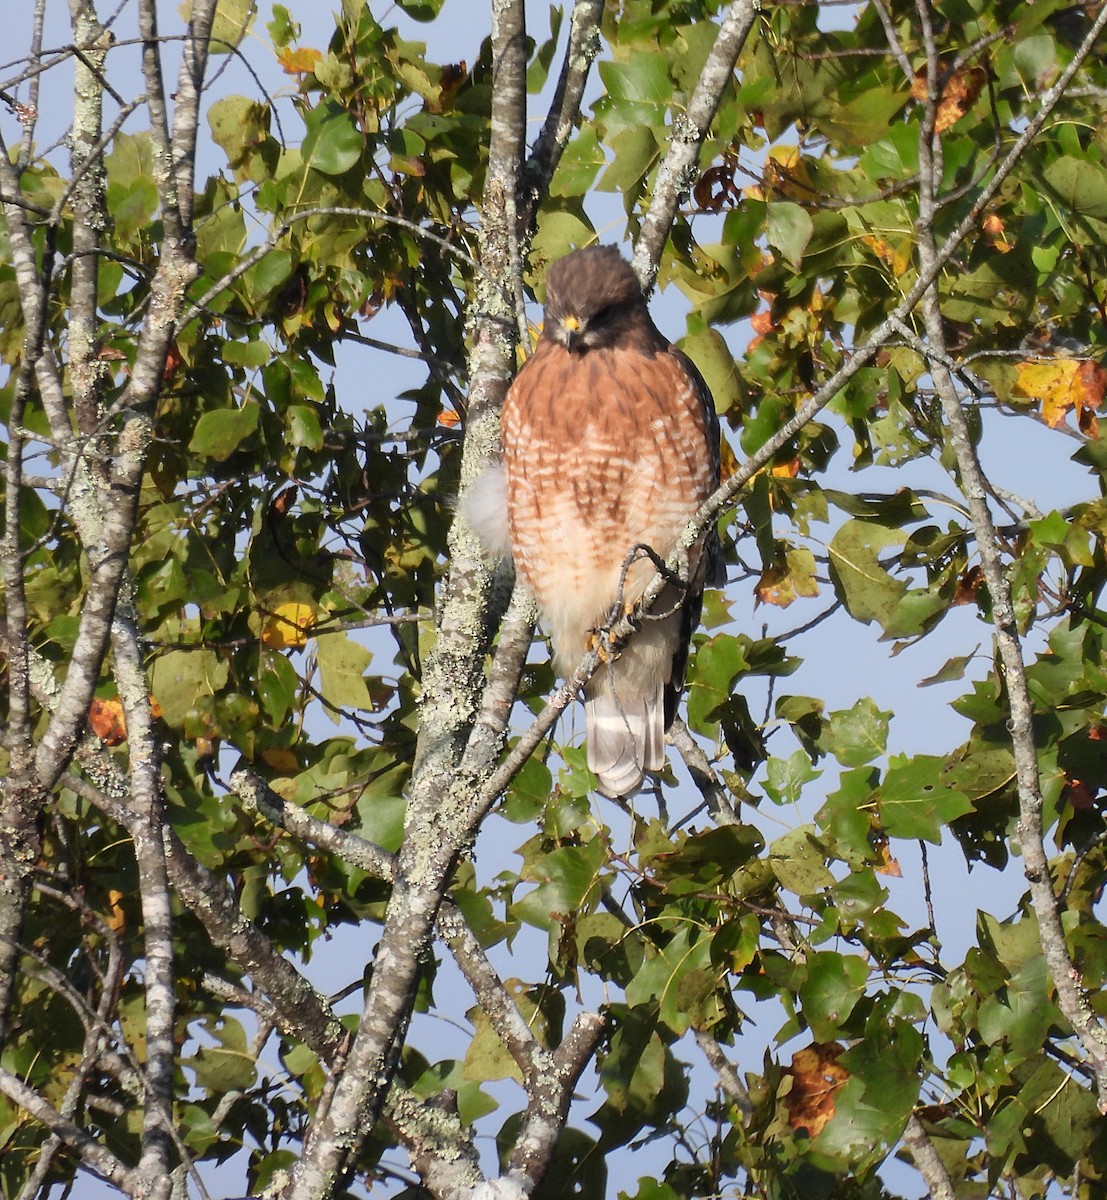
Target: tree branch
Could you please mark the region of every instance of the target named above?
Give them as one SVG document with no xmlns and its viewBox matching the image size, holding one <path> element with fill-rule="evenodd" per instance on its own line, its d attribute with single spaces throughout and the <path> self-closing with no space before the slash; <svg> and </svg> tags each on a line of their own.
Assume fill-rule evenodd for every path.
<svg viewBox="0 0 1107 1200">
<path fill-rule="evenodd" d="M 576 0 L 572 11 L 568 38 L 559 79 L 547 118 L 521 173 L 519 187 L 519 224 L 527 238 L 533 232 L 540 203 L 545 196 L 564 149 L 579 117 L 580 108 L 591 67 L 600 47 L 599 31 L 605 0 Z"/>
<path fill-rule="evenodd" d="M 908 1120 L 901 1138 L 926 1185 L 930 1200 L 955 1200 L 956 1191 L 945 1167 L 918 1117 L 912 1113 Z"/>
<path fill-rule="evenodd" d="M 1107 1114 L 1107 1034 L 1089 1005 L 1065 940 L 1058 897 L 1054 893 L 1044 841 L 1041 792 L 1033 727 L 1033 710 L 1010 588 L 987 498 L 989 490 L 954 380 L 946 361 L 945 329 L 937 287 L 929 286 L 921 302 L 930 355 L 930 365 L 975 533 L 980 560 L 992 602 L 996 643 L 1004 670 L 1010 715 L 1007 725 L 1012 741 L 1019 799 L 1018 837 L 1043 954 L 1061 1009 L 1094 1069 L 1100 1111 Z M 929 25 L 929 10 L 920 0 L 919 11 L 928 52 L 928 102 L 919 138 L 920 170 L 918 232 L 920 269 L 934 281 L 933 267 L 939 257 L 934 238 L 937 191 L 942 175 L 940 141 L 934 131 L 939 96 L 938 57 Z M 1043 106 L 1032 125 L 1040 126 L 1049 107 L 1059 99 L 1066 81 L 1087 55 L 1107 22 L 1107 8 L 1101 11 L 1066 72 L 1043 98 Z"/>
<path fill-rule="evenodd" d="M 727 84 L 731 81 L 737 59 L 760 10 L 759 0 L 734 0 L 721 25 L 716 39 L 685 111 L 674 115 L 668 150 L 658 170 L 649 208 L 643 221 L 632 259 L 632 265 L 646 293 L 653 289 L 661 256 L 680 202 L 696 181 L 699 154 Z"/>
<path fill-rule="evenodd" d="M 111 1152 L 59 1113 L 34 1091 L 0 1066 L 0 1091 L 16 1106 L 23 1109 L 57 1137 L 76 1155 L 88 1170 L 129 1194 L 133 1194 L 136 1181 L 135 1175 Z"/>
</svg>

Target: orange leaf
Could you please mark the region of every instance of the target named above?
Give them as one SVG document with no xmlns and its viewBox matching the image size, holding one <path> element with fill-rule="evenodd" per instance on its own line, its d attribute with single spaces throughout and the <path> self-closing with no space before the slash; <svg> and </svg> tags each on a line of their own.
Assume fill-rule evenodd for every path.
<svg viewBox="0 0 1107 1200">
<path fill-rule="evenodd" d="M 126 728 L 122 705 L 118 699 L 108 700 L 93 698 L 89 708 L 88 719 L 90 729 L 104 743 L 109 746 L 119 745 L 126 740 Z"/>
<path fill-rule="evenodd" d="M 448 428 L 453 428 L 459 426 L 461 422 L 461 416 L 455 409 L 443 409 L 437 416 L 436 423 L 441 426 Z"/>
<path fill-rule="evenodd" d="M 313 72 L 322 57 L 321 51 L 307 47 L 299 48 L 287 48 L 281 51 L 277 56 L 279 64 L 285 72 L 291 75 L 301 75 Z"/>
<path fill-rule="evenodd" d="M 287 776 L 299 772 L 299 762 L 294 752 L 290 749 L 276 748 L 271 748 L 261 751 L 261 758 L 272 769 Z"/>
<path fill-rule="evenodd" d="M 298 497 L 298 486 L 290 485 L 276 495 L 270 505 L 267 514 L 270 520 L 284 518 L 288 513 Z"/>
<path fill-rule="evenodd" d="M 163 372 L 163 382 L 167 382 L 178 368 L 182 365 L 183 359 L 181 355 L 176 341 L 174 340 L 171 344 L 167 352 Z"/>
<path fill-rule="evenodd" d="M 912 260 L 914 245 L 910 238 L 902 238 L 894 245 L 884 238 L 873 235 L 863 235 L 860 241 L 870 247 L 879 259 L 887 264 L 897 277 L 902 276 L 906 271 Z"/>
<path fill-rule="evenodd" d="M 836 1061 L 844 1049 L 839 1043 L 816 1043 L 796 1052 L 787 1071 L 792 1077 L 792 1088 L 785 1098 L 789 1123 L 795 1130 L 804 1129 L 812 1137 L 816 1137 L 835 1113 L 835 1094 L 849 1077 L 849 1072 Z"/>
<path fill-rule="evenodd" d="M 768 333 L 776 327 L 771 311 L 767 310 L 765 311 L 756 313 L 750 317 L 750 324 L 756 334 L 763 335 Z"/>
<path fill-rule="evenodd" d="M 995 214 L 990 214 L 982 221 L 982 229 L 989 243 L 1000 253 L 1007 253 L 1014 248 L 1013 244 L 1006 239 L 1005 232 L 1005 226 L 1002 220 Z"/>
<path fill-rule="evenodd" d="M 979 66 L 971 66 L 956 72 L 946 80 L 938 103 L 934 130 L 940 134 L 953 125 L 971 109 L 982 89 L 987 77 L 985 69 Z M 911 91 L 912 98 L 924 104 L 928 98 L 926 69 L 921 67 L 915 76 Z"/>
</svg>

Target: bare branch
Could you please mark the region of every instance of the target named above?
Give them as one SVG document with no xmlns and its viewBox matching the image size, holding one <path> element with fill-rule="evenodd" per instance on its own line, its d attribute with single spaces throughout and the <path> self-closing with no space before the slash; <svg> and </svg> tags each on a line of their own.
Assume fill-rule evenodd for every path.
<svg viewBox="0 0 1107 1200">
<path fill-rule="evenodd" d="M 747 1120 L 752 1114 L 753 1107 L 748 1091 L 742 1082 L 735 1068 L 720 1045 L 706 1030 L 695 1030 L 695 1040 L 708 1062 L 715 1071 L 723 1091 L 731 1102 L 735 1105 Z"/>
<path fill-rule="evenodd" d="M 134 1174 L 109 1150 L 61 1115 L 38 1094 L 0 1066 L 0 1091 L 18 1108 L 22 1108 L 51 1132 L 78 1157 L 86 1169 L 129 1194 L 133 1191 L 136 1182 Z"/>
<path fill-rule="evenodd" d="M 942 1162 L 918 1117 L 912 1114 L 908 1120 L 901 1138 L 927 1186 L 930 1200 L 955 1200 L 956 1191 Z"/>
</svg>

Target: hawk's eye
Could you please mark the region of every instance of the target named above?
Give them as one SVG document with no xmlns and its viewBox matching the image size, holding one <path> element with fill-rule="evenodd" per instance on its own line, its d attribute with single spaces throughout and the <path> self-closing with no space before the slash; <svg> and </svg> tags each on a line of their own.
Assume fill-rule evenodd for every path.
<svg viewBox="0 0 1107 1200">
<path fill-rule="evenodd" d="M 615 305 L 606 305 L 597 311 L 593 316 L 590 322 L 592 326 L 602 325 L 608 322 L 614 314 L 616 310 Z"/>
</svg>

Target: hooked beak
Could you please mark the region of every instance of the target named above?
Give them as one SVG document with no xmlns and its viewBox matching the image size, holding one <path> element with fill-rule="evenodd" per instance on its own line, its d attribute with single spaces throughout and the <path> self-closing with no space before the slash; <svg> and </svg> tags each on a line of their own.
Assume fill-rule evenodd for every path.
<svg viewBox="0 0 1107 1200">
<path fill-rule="evenodd" d="M 583 336 L 583 323 L 576 315 L 570 314 L 561 318 L 561 326 L 564 336 L 564 344 L 571 353 L 580 351 L 584 349 Z"/>
</svg>

